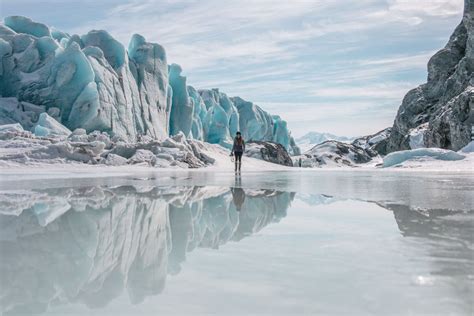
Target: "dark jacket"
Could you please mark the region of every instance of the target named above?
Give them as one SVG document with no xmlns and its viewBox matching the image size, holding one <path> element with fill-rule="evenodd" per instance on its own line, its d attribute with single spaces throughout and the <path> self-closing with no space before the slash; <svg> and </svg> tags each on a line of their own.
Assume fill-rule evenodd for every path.
<svg viewBox="0 0 474 316">
<path fill-rule="evenodd" d="M 240 145 L 237 139 L 238 138 L 234 138 L 233 146 L 232 148 L 232 152 L 243 153 L 245 150 L 245 141 L 242 139 L 241 138 L 242 141 Z"/>
</svg>

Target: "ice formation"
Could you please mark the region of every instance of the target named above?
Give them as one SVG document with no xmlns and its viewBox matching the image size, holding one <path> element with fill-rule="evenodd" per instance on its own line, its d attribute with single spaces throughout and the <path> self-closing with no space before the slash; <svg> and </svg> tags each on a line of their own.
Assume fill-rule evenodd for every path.
<svg viewBox="0 0 474 316">
<path fill-rule="evenodd" d="M 219 187 L 176 187 L 136 186 L 82 186 L 74 188 L 59 188 L 28 191 L 4 191 L 0 193 L 1 210 L 0 219 L 0 241 L 4 251 L 8 250 L 9 256 L 0 260 L 0 270 L 2 274 L 2 300 L 0 304 L 0 312 L 7 314 L 38 314 L 61 304 L 83 304 L 91 308 L 104 306 L 125 293 L 134 305 L 163 291 L 168 274 L 178 274 L 188 253 L 199 248 L 216 248 L 230 241 L 238 241 L 285 217 L 286 213 L 294 198 L 294 193 L 265 190 L 253 190 Z"/>
<path fill-rule="evenodd" d="M 474 141 L 469 142 L 465 147 L 463 147 L 460 151 L 460 152 L 465 153 L 473 153 L 474 151 Z"/>
<path fill-rule="evenodd" d="M 438 148 L 417 148 L 419 149 L 407 150 L 403 151 L 393 152 L 389 154 L 383 158 L 383 167 L 389 167 L 393 166 L 398 165 L 408 160 L 419 159 L 424 159 L 428 158 L 440 160 L 452 161 L 461 160 L 465 158 L 465 156 L 459 153 L 449 150 L 442 149 Z"/>
<path fill-rule="evenodd" d="M 271 115 L 256 105 L 238 98 L 231 98 L 218 90 L 198 90 L 188 85 L 179 65 L 173 64 L 168 66 L 164 48 L 157 44 L 147 42 L 143 36 L 137 34 L 133 35 L 127 49 L 104 30 L 93 30 L 84 35 L 70 35 L 24 17 L 12 16 L 4 19 L 4 23 L 0 25 L 0 118 L 0 124 L 20 123 L 25 130 L 36 131 L 44 136 L 48 133 L 38 123 L 39 115 L 44 112 L 70 130 L 81 128 L 90 133 L 97 130 L 129 142 L 140 141 L 143 135 L 159 141 L 182 132 L 185 137 L 229 147 L 236 131 L 241 130 L 247 140 L 280 142 L 291 154 L 298 154 L 299 150 L 291 136 L 285 121 L 279 117 Z"/>
<path fill-rule="evenodd" d="M 221 146 L 205 144 L 201 141 L 186 138 L 182 132 L 160 141 L 144 137 L 139 141 L 133 143 L 125 142 L 115 137 L 109 137 L 108 133 L 96 131 L 88 134 L 85 129 L 76 129 L 72 133 L 46 114 L 42 113 L 34 134 L 24 130 L 19 123 L 0 125 L 0 167 L 3 161 L 23 164 L 50 163 L 71 163 L 78 162 L 92 164 L 103 164 L 111 166 L 130 165 L 140 165 L 166 168 L 170 167 L 181 168 L 196 168 L 211 165 L 216 161 L 207 152 L 217 153 L 223 156 L 229 156 Z"/>
</svg>

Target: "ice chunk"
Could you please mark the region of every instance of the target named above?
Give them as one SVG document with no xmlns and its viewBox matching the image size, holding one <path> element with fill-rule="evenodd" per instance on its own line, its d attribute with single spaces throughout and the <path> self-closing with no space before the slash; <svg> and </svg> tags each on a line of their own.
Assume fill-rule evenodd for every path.
<svg viewBox="0 0 474 316">
<path fill-rule="evenodd" d="M 446 160 L 450 161 L 461 160 L 465 158 L 465 156 L 450 150 L 448 150 L 437 148 L 421 148 L 417 149 L 409 150 L 395 152 L 391 153 L 384 157 L 383 162 L 383 167 L 389 167 L 397 165 L 402 163 L 408 160 L 423 158 L 431 158 L 441 160 Z"/>
<path fill-rule="evenodd" d="M 205 139 L 204 130 L 204 125 L 206 117 L 207 111 L 205 104 L 202 98 L 199 93 L 195 88 L 191 86 L 187 86 L 188 95 L 192 104 L 193 110 L 193 120 L 191 132 L 192 139 L 203 140 Z"/>
<path fill-rule="evenodd" d="M 465 153 L 473 153 L 474 151 L 474 141 L 469 142 L 465 147 L 463 147 L 460 151 L 460 152 Z"/>
<path fill-rule="evenodd" d="M 10 124 L 0 125 L 0 133 L 15 132 L 22 132 L 24 131 L 23 127 L 19 124 L 17 123 L 13 123 L 15 124 Z"/>
<path fill-rule="evenodd" d="M 138 133 L 149 135 L 157 139 L 165 139 L 169 134 L 169 125 L 171 106 L 171 99 L 168 75 L 168 65 L 164 48 L 160 44 L 146 42 L 144 37 L 134 33 L 130 42 L 128 49 L 129 56 L 133 63 L 130 63 L 130 70 L 133 75 L 139 95 L 139 106 L 134 111 L 136 119 L 135 120 Z M 134 86 L 131 82 L 129 86 Z"/>
<path fill-rule="evenodd" d="M 30 19 L 26 17 L 20 16 L 9 16 L 4 19 L 4 24 L 13 30 L 18 33 L 23 33 L 32 35 L 36 37 L 41 37 L 46 36 L 51 37 L 51 33 L 49 28 L 45 25 L 40 23 L 35 22 Z"/>
<path fill-rule="evenodd" d="M 66 137 L 70 135 L 71 131 L 51 117 L 46 113 L 41 113 L 38 120 L 37 124 L 35 127 L 34 132 L 36 136 L 62 136 Z"/>
<path fill-rule="evenodd" d="M 6 56 L 12 53 L 12 48 L 10 44 L 4 40 L 0 38 L 0 60 L 3 60 L 4 56 Z M 0 62 L 0 76 L 4 75 L 3 74 L 3 62 Z"/>
<path fill-rule="evenodd" d="M 147 164 L 151 166 L 154 166 L 156 162 L 156 156 L 151 151 L 143 149 L 140 149 L 136 151 L 136 153 L 127 161 L 131 164 Z"/>
<path fill-rule="evenodd" d="M 127 159 L 118 155 L 110 153 L 111 154 L 108 154 L 106 159 L 105 162 L 106 165 L 115 166 L 119 166 L 126 165 L 127 163 Z"/>
<path fill-rule="evenodd" d="M 172 102 L 170 118 L 170 135 L 174 135 L 181 131 L 187 136 L 190 136 L 193 120 L 193 104 L 190 100 L 186 85 L 186 77 L 181 75 L 182 70 L 180 66 L 176 64 L 172 64 L 169 68 L 169 82 L 173 90 Z"/>
<path fill-rule="evenodd" d="M 70 38 L 70 35 L 67 33 L 61 31 L 53 27 L 51 27 L 50 30 L 52 36 L 55 40 L 59 42 L 63 39 L 67 39 L 66 40 Z"/>
<path fill-rule="evenodd" d="M 282 145 L 288 150 L 290 147 L 290 135 L 288 131 L 287 122 L 281 119 L 281 117 L 277 115 L 273 115 L 275 116 L 272 116 L 273 120 L 273 141 Z"/>
<path fill-rule="evenodd" d="M 103 30 L 94 30 L 81 37 L 81 39 L 85 47 L 91 46 L 93 47 L 100 48 L 109 64 L 115 69 L 121 68 L 125 63 L 126 56 L 126 52 L 124 47 L 121 43 L 116 40 L 107 32 Z"/>
<path fill-rule="evenodd" d="M 32 130 L 34 126 L 38 120 L 39 114 L 45 111 L 45 107 L 36 105 L 26 102 L 20 102 L 15 98 L 0 98 L 0 124 L 6 124 L 19 123 L 27 130 Z"/>
<path fill-rule="evenodd" d="M 210 90 L 199 90 L 199 92 L 207 109 L 206 116 L 203 122 L 204 130 L 205 140 L 211 143 L 219 144 L 229 148 L 232 146 L 232 137 L 239 129 L 239 115 L 233 101 L 217 89 L 212 89 Z"/>
</svg>

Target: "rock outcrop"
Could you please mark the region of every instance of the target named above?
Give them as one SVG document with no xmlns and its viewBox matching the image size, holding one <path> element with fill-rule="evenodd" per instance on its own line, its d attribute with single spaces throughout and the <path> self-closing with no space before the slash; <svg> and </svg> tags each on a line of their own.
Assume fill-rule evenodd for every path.
<svg viewBox="0 0 474 316">
<path fill-rule="evenodd" d="M 253 141 L 246 143 L 246 148 L 245 155 L 251 157 L 282 165 L 289 166 L 293 166 L 292 160 L 289 154 L 285 148 L 281 144 L 273 142 L 261 141 Z"/>
<path fill-rule="evenodd" d="M 320 167 L 356 166 L 357 164 L 366 163 L 372 160 L 372 153 L 358 146 L 337 141 L 330 140 L 317 145 L 303 154 L 303 155 L 293 157 L 294 165 L 307 168 Z"/>
<path fill-rule="evenodd" d="M 391 135 L 386 148 L 388 152 L 424 147 L 436 147 L 454 150 L 458 150 L 465 146 L 471 139 L 471 129 L 474 123 L 474 80 L 473 76 L 474 64 L 474 0 L 465 0 L 465 6 L 463 19 L 450 38 L 446 46 L 435 54 L 428 63 L 428 78 L 426 83 L 408 92 L 400 107 L 393 126 Z"/>
<path fill-rule="evenodd" d="M 374 134 L 357 138 L 352 142 L 352 145 L 362 148 L 372 157 L 379 155 L 387 155 L 387 147 L 388 141 L 390 137 L 392 128 L 389 127 Z"/>
</svg>

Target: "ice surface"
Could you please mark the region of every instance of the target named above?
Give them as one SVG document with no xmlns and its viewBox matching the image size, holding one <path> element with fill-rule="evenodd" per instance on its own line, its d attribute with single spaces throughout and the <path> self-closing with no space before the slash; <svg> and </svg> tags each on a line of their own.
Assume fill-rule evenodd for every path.
<svg viewBox="0 0 474 316">
<path fill-rule="evenodd" d="M 465 158 L 465 156 L 450 150 L 441 149 L 437 148 L 421 148 L 417 149 L 394 152 L 389 154 L 383 158 L 383 167 L 389 167 L 397 165 L 409 160 L 417 159 L 430 158 L 440 160 L 452 161 L 461 160 Z"/>
</svg>

